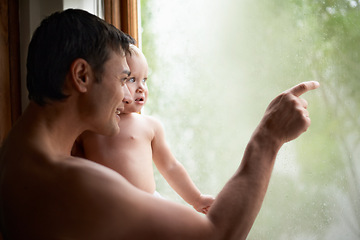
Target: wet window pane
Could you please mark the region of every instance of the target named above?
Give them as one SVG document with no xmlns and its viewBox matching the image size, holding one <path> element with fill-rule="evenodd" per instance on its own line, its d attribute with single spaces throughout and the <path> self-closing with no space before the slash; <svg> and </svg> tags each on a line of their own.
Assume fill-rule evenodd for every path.
<svg viewBox="0 0 360 240">
<path fill-rule="evenodd" d="M 294 239 L 298 240 L 321 239 L 342 239 L 351 240 L 360 239 L 360 66 L 360 1 L 340 0 L 290 0 L 286 1 L 274 0 L 244 1 L 226 0 L 142 0 L 142 48 L 150 64 L 149 89 L 149 99 L 144 113 L 158 117 L 164 124 L 168 141 L 174 154 L 183 164 L 202 192 L 216 195 L 238 167 L 246 144 L 270 101 L 282 91 L 302 81 L 318 80 L 322 88 L 304 95 L 308 103 L 313 125 L 300 138 L 284 146 L 279 154 L 263 206 L 248 239 Z M 168 198 L 183 203 L 166 183 L 161 175 L 156 173 L 158 191 Z"/>
</svg>

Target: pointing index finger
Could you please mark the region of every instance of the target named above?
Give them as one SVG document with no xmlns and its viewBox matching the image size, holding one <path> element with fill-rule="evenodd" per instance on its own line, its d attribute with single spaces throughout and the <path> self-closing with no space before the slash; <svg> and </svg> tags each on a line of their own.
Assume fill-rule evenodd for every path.
<svg viewBox="0 0 360 240">
<path fill-rule="evenodd" d="M 319 82 L 315 81 L 307 81 L 309 82 L 304 82 L 297 85 L 289 89 L 288 91 L 294 95 L 298 97 L 307 92 L 311 90 L 313 90 L 319 87 L 320 86 Z"/>
</svg>

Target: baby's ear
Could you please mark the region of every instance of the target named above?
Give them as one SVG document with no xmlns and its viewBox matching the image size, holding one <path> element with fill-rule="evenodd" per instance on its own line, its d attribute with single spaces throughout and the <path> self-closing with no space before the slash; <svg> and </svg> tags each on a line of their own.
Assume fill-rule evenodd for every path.
<svg viewBox="0 0 360 240">
<path fill-rule="evenodd" d="M 80 92 L 87 92 L 89 84 L 90 84 L 90 78 L 92 75 L 92 71 L 91 67 L 87 61 L 81 58 L 77 58 L 79 59 L 74 60 L 70 67 L 70 73 L 72 82 L 77 90 Z"/>
</svg>

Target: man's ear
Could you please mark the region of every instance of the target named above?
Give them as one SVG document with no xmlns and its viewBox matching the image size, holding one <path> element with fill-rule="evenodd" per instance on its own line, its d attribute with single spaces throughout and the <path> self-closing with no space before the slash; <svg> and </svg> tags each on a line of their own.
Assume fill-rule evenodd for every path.
<svg viewBox="0 0 360 240">
<path fill-rule="evenodd" d="M 81 58 L 78 58 L 73 61 L 70 67 L 70 71 L 72 82 L 77 90 L 80 92 L 87 92 L 89 85 L 91 80 L 90 79 L 92 76 L 92 71 L 91 67 L 87 61 Z"/>
</svg>

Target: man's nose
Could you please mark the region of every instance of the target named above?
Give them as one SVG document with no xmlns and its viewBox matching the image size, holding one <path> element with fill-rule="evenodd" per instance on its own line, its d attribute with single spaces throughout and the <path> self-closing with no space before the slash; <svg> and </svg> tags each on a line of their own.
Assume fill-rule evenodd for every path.
<svg viewBox="0 0 360 240">
<path fill-rule="evenodd" d="M 127 104 L 131 104 L 133 101 L 133 99 L 131 95 L 127 85 L 125 84 L 123 87 L 124 95 L 123 102 Z"/>
</svg>

